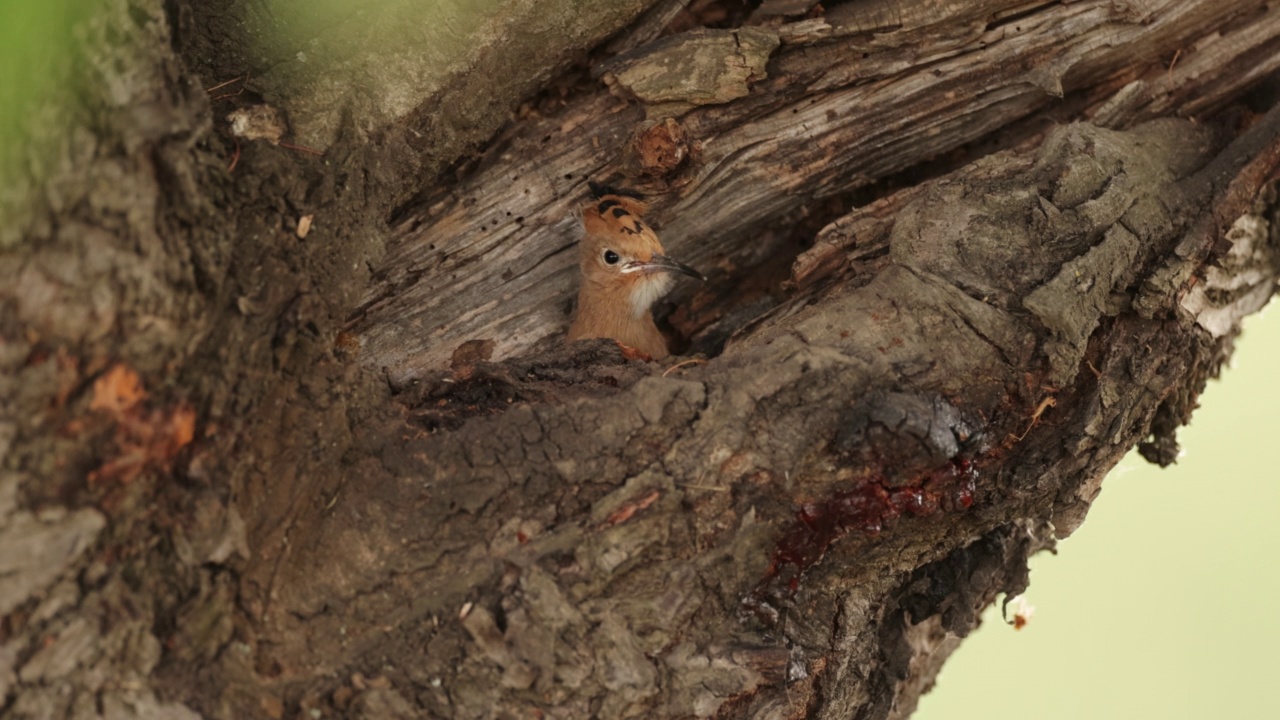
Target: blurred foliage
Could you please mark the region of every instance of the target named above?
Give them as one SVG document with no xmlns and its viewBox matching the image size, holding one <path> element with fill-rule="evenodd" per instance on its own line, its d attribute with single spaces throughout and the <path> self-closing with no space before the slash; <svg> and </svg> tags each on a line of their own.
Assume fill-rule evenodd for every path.
<svg viewBox="0 0 1280 720">
<path fill-rule="evenodd" d="M 57 135 L 48 133 L 49 123 L 61 124 L 68 107 L 64 100 L 73 95 L 74 51 L 76 41 L 73 35 L 74 26 L 98 5 L 90 0 L 0 0 L 0 219 L 7 220 L 7 208 L 25 201 L 29 181 L 48 161 L 48 154 L 56 151 L 51 140 Z"/>
</svg>

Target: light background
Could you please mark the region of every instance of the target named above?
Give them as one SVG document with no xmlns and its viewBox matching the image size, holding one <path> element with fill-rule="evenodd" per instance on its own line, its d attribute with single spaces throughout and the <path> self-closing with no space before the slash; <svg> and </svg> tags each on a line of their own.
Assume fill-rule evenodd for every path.
<svg viewBox="0 0 1280 720">
<path fill-rule="evenodd" d="M 1044 553 L 1031 559 L 1031 584 L 1025 596 L 1036 611 L 1028 626 L 1018 632 L 1002 622 L 998 606 L 987 610 L 982 624 L 947 662 L 934 689 L 922 699 L 914 720 L 1090 719 L 1097 720 L 1244 718 L 1280 717 L 1280 557 L 1280 312 L 1272 306 L 1245 321 L 1231 365 L 1207 387 L 1189 425 L 1178 432 L 1184 455 L 1164 471 L 1131 452 L 1104 482 L 1083 526 L 1059 545 L 1057 556 Z"/>
</svg>

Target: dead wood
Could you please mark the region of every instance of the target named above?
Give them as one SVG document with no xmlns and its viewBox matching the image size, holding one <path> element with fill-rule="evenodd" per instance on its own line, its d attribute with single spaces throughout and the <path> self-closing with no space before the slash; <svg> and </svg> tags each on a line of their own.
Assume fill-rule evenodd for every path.
<svg viewBox="0 0 1280 720">
<path fill-rule="evenodd" d="M 769 27 L 718 32 L 726 48 L 739 46 L 757 62 L 769 51 L 769 78 L 750 83 L 750 95 L 728 103 L 734 92 L 747 92 L 749 73 L 718 75 L 713 70 L 736 63 L 734 51 L 708 52 L 708 39 L 677 35 L 597 66 L 606 86 L 579 95 L 553 115 L 514 126 L 460 182 L 442 187 L 401 217 L 351 328 L 360 339 L 366 364 L 386 369 L 395 383 L 446 366 L 453 350 L 465 340 L 492 339 L 498 359 L 554 342 L 565 330 L 575 286 L 576 207 L 585 199 L 588 178 L 614 180 L 649 192 L 665 245 L 727 287 L 742 283 L 753 269 L 793 250 L 784 233 L 768 232 L 770 224 L 798 220 L 828 198 L 850 192 L 983 140 L 950 162 L 1036 137 L 1056 122 L 1100 114 L 1109 127 L 1124 127 L 1173 112 L 1182 117 L 1201 117 L 1280 63 L 1269 49 L 1280 35 L 1280 18 L 1256 5 L 1204 1 L 1148 5 L 973 3 L 943 5 L 864 3 L 837 6 L 826 17 Z M 637 154 L 636 143 L 657 116 L 674 113 L 688 161 L 656 178 Z M 627 80 L 644 76 L 644 67 L 710 67 L 701 87 L 686 88 L 687 103 L 651 96 L 652 105 L 630 99 L 645 93 Z M 716 96 L 716 82 L 739 83 L 715 104 L 686 107 Z M 740 40 L 743 34 L 771 37 L 782 45 Z M 1247 29 L 1227 30 L 1247 16 Z M 711 315 L 730 312 L 718 302 Z"/>
<path fill-rule="evenodd" d="M 297 521 L 312 532 L 289 556 L 287 575 L 277 578 L 274 652 L 295 657 L 305 647 L 326 658 L 401 656 L 410 651 L 375 626 L 430 628 L 431 650 L 404 680 L 449 688 L 500 687 L 498 713 L 535 706 L 567 717 L 587 715 L 880 716 L 913 703 L 929 653 L 947 652 L 998 592 L 1018 593 L 1025 584 L 1025 556 L 1078 526 L 1105 473 L 1134 443 L 1150 437 L 1155 417 L 1184 414 L 1221 358 L 1221 347 L 1186 305 L 1176 266 L 1199 263 L 1225 227 L 1209 219 L 1252 196 L 1249 178 L 1280 161 L 1280 113 L 1275 112 L 1224 150 L 1210 128 L 1170 119 L 1119 132 L 1079 124 L 1058 128 L 1036 151 L 1008 152 L 918 187 L 883 237 L 858 237 L 885 250 L 871 261 L 849 260 L 849 280 L 825 291 L 818 302 L 769 316 L 708 364 L 666 378 L 616 358 L 587 383 L 546 373 L 589 360 L 574 349 L 498 365 L 479 363 L 460 376 L 424 379 L 407 399 L 424 434 L 399 474 L 413 480 L 387 498 L 369 499 L 384 535 L 317 508 Z M 434 712 L 483 715 L 493 707 L 493 692 L 473 697 L 443 689 L 426 703 Z M 429 552 L 427 564 L 405 568 L 404 546 Z M 1275 246 L 1253 234 L 1237 236 L 1243 247 Z M 1253 305 L 1220 298 L 1238 314 Z M 341 583 L 308 583 L 323 574 Z M 1273 265 L 1261 286 L 1274 287 Z"/>
</svg>

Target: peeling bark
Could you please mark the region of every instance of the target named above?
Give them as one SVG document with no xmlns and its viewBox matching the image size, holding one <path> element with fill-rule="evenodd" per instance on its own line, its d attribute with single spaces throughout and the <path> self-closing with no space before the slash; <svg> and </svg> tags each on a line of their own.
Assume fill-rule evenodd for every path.
<svg viewBox="0 0 1280 720">
<path fill-rule="evenodd" d="M 1273 179 L 1280 170 L 1280 109 L 1254 113 L 1242 93 L 1275 67 L 1280 15 L 1264 3 L 1111 3 L 764 3 L 752 16 L 713 16 L 715 3 L 659 2 L 611 39 L 603 28 L 637 16 L 644 2 L 563 41 L 546 65 L 500 83 L 476 107 L 506 107 L 575 51 L 597 46 L 590 68 L 527 103 L 483 151 L 402 204 L 424 170 L 448 166 L 485 131 L 429 106 L 463 87 L 445 82 L 392 121 L 357 103 L 323 155 L 232 137 L 220 117 L 256 102 L 280 106 L 297 126 L 330 127 L 279 76 L 227 97 L 203 92 L 231 59 L 204 54 L 226 19 L 203 5 L 110 2 L 81 29 L 86 41 L 67 67 L 103 73 L 64 133 L 49 135 L 63 161 L 28 169 L 28 186 L 41 189 L 0 262 L 0 709 L 10 717 L 906 717 L 985 606 L 1027 587 L 1026 558 L 1078 527 L 1108 470 L 1136 443 L 1152 461 L 1167 462 L 1200 391 L 1227 356 L 1238 321 L 1270 298 L 1280 272 Z M 674 297 L 668 327 L 706 361 L 666 368 L 628 358 L 608 340 L 563 347 L 578 188 L 588 178 L 623 180 L 653 194 L 665 244 L 714 271 L 708 289 Z M 704 70 L 676 88 L 655 67 L 692 55 Z M 516 40 L 477 63 L 519 62 L 529 47 Z M 440 134 L 411 141 L 429 122 Z"/>
</svg>

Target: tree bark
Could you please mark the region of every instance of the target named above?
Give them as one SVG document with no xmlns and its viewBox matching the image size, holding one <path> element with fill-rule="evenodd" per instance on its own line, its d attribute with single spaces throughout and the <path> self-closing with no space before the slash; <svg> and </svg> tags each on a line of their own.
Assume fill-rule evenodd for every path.
<svg viewBox="0 0 1280 720">
<path fill-rule="evenodd" d="M 0 268 L 0 706 L 8 717 L 905 717 L 985 606 L 1027 587 L 1026 558 L 1078 527 L 1108 470 L 1136 443 L 1152 462 L 1169 463 L 1200 390 L 1228 356 L 1239 320 L 1268 301 L 1280 270 L 1274 179 L 1280 170 L 1280 115 L 1256 89 L 1280 62 L 1280 12 L 1263 2 L 1039 3 L 767 2 L 748 14 L 730 3 L 633 2 L 538 25 L 573 4 L 498 3 L 454 56 L 415 59 L 411 39 L 353 48 L 333 26 L 382 28 L 424 20 L 396 3 L 386 15 L 319 22 L 320 69 L 280 65 L 299 44 L 252 50 L 274 19 L 257 5 L 114 2 L 76 23 L 79 42 L 60 68 L 85 91 L 43 103 L 72 111 L 28 129 L 52 160 L 0 162 L 18 178 Z M 589 177 L 646 191 L 665 245 L 711 275 L 706 287 L 679 290 L 662 309 L 668 332 L 701 361 L 661 366 L 630 358 L 608 340 L 561 346 L 574 286 L 575 214 Z M 279 145 L 232 134 L 226 113 L 264 103 L 284 111 L 294 131 Z M 397 72 L 432 83 L 396 85 Z"/>
</svg>

